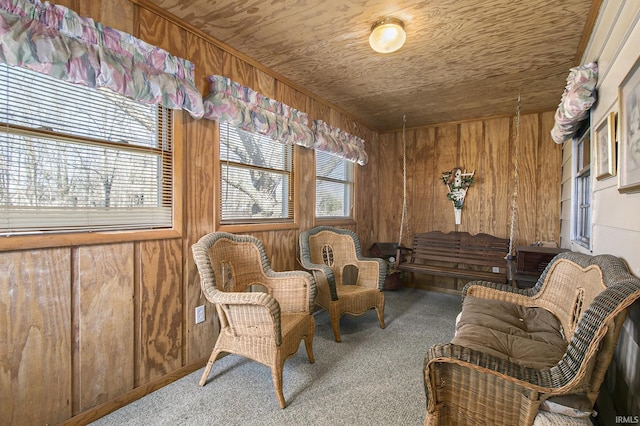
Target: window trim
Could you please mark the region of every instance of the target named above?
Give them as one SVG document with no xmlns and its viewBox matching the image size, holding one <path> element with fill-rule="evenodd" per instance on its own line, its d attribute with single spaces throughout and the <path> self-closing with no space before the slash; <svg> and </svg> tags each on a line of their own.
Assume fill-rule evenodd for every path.
<svg viewBox="0 0 640 426">
<path fill-rule="evenodd" d="M 214 229 L 221 232 L 242 233 L 261 231 L 272 231 L 298 229 L 299 205 L 298 198 L 300 185 L 301 173 L 297 173 L 296 170 L 301 170 L 300 165 L 300 156 L 298 150 L 301 148 L 297 145 L 292 145 L 292 157 L 293 179 L 291 180 L 293 201 L 292 211 L 293 215 L 292 220 L 280 221 L 276 220 L 261 222 L 239 223 L 222 223 L 220 203 L 222 202 L 222 187 L 220 144 L 221 131 L 220 122 L 216 120 L 213 133 L 214 155 L 213 161 L 215 165 L 214 170 L 214 199 L 213 203 Z"/>
<path fill-rule="evenodd" d="M 317 173 L 317 151 L 314 151 L 313 162 L 314 167 L 313 182 L 313 210 L 314 224 L 328 224 L 343 225 L 355 224 L 356 211 L 357 177 L 358 177 L 356 164 L 352 162 L 352 187 L 350 212 L 350 216 L 341 216 L 337 217 L 325 216 L 316 216 L 317 186 L 317 182 L 318 178 Z M 326 181 L 339 182 L 333 179 L 322 180 Z M 341 160 L 349 162 L 351 161 L 343 158 Z"/>
<path fill-rule="evenodd" d="M 593 236 L 592 231 L 593 195 L 592 172 L 591 139 L 591 129 L 588 122 L 581 128 L 573 139 L 573 147 L 572 145 L 574 159 L 572 161 L 572 184 L 573 188 L 572 195 L 571 242 L 585 249 L 590 250 Z M 589 219 L 588 223 L 583 223 L 582 214 L 581 202 L 585 193 L 580 191 L 580 180 L 586 180 L 588 187 L 590 202 L 588 208 L 588 215 Z M 581 225 L 588 227 L 588 235 L 583 235 L 580 231 Z M 581 158 L 582 162 L 578 164 Z"/>
<path fill-rule="evenodd" d="M 174 196 L 172 210 L 172 228 L 161 229 L 106 231 L 61 233 L 27 235 L 19 235 L 0 237 L 0 252 L 15 250 L 60 247 L 141 241 L 181 238 L 183 234 L 183 199 L 184 195 L 183 184 L 184 163 L 183 150 L 185 110 L 173 110 L 173 192 Z"/>
</svg>

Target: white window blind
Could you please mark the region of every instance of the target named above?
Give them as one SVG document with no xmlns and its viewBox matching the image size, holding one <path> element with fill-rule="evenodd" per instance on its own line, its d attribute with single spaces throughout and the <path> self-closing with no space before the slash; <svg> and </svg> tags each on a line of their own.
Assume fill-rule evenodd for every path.
<svg viewBox="0 0 640 426">
<path fill-rule="evenodd" d="M 343 218 L 352 216 L 353 182 L 354 184 L 354 165 L 352 162 L 325 152 L 316 150 L 316 207 L 315 212 L 317 218 Z"/>
<path fill-rule="evenodd" d="M 228 224 L 274 222 L 293 222 L 293 149 L 291 145 L 285 145 L 266 136 L 241 130 L 226 123 L 220 123 L 221 200 L 219 210 L 221 224 Z"/>
<path fill-rule="evenodd" d="M 172 227 L 173 182 L 172 112 L 162 107 L 141 104 L 107 90 L 97 90 L 64 82 L 24 69 L 0 64 L 0 235 L 167 228 Z"/>
</svg>

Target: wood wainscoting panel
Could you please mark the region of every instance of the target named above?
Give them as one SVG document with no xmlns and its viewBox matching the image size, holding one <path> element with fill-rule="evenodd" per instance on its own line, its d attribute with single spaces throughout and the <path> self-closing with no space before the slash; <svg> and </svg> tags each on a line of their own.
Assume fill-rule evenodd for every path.
<svg viewBox="0 0 640 426">
<path fill-rule="evenodd" d="M 66 6 L 76 11 L 80 16 L 89 17 L 105 26 L 111 27 L 132 35 L 136 35 L 137 31 L 135 24 L 135 5 L 129 0 L 93 0 L 89 1 L 75 0 L 62 1 L 56 0 L 54 4 L 61 5 L 65 5 L 62 3 L 70 3 Z"/>
<path fill-rule="evenodd" d="M 510 118 L 497 118 L 484 121 L 484 140 L 485 158 L 483 162 L 483 169 L 477 172 L 481 178 L 477 185 L 481 189 L 483 196 L 483 203 L 479 218 L 481 225 L 480 231 L 502 238 L 509 238 L 509 234 L 511 219 L 511 211 L 514 177 L 510 147 L 510 130 L 511 122 Z"/>
<path fill-rule="evenodd" d="M 537 210 L 546 213 L 542 215 L 537 215 L 535 241 L 545 241 L 552 240 L 559 244 L 560 224 L 560 206 L 559 199 L 561 190 L 559 185 L 562 180 L 562 169 L 559 165 L 562 160 L 562 145 L 557 144 L 551 139 L 550 130 L 555 123 L 554 112 L 540 114 L 540 127 L 538 156 L 549 160 L 540 162 L 537 177 Z"/>
<path fill-rule="evenodd" d="M 483 232 L 484 226 L 480 219 L 482 210 L 490 205 L 489 199 L 484 198 L 491 194 L 485 194 L 487 187 L 482 183 L 486 176 L 486 167 L 484 159 L 485 147 L 483 133 L 484 126 L 482 121 L 475 121 L 461 123 L 459 137 L 460 148 L 459 155 L 459 166 L 468 172 L 477 172 L 474 176 L 474 183 L 468 189 L 463 206 L 461 217 L 461 228 L 473 235 Z"/>
<path fill-rule="evenodd" d="M 456 230 L 454 213 L 454 209 L 451 201 L 447 199 L 448 190 L 442 179 L 442 173 L 449 171 L 453 168 L 460 166 L 459 149 L 459 125 L 453 124 L 439 127 L 436 129 L 435 154 L 435 161 L 432 178 L 423 184 L 432 184 L 434 187 L 434 193 L 433 204 L 434 214 L 433 229 L 424 231 L 439 230 L 445 233 Z M 466 213 L 463 211 L 462 216 Z"/>
<path fill-rule="evenodd" d="M 210 93 L 210 84 L 207 79 L 211 75 L 223 75 L 222 56 L 222 50 L 213 44 L 206 41 L 202 38 L 189 32 L 187 35 L 187 45 L 188 51 L 187 56 L 194 65 L 194 83 L 204 98 Z"/>
<path fill-rule="evenodd" d="M 539 164 L 553 160 L 545 158 L 541 160 L 538 154 L 539 115 L 533 114 L 521 116 L 519 134 L 518 172 L 517 217 L 516 240 L 513 245 L 528 245 L 538 239 L 536 225 L 539 215 L 546 217 L 546 213 L 538 210 L 537 201 L 540 181 L 537 179 Z M 513 162 L 515 158 L 515 143 L 512 147 L 512 170 L 516 168 Z M 517 126 L 514 126 L 514 131 L 513 141 L 516 137 Z"/>
<path fill-rule="evenodd" d="M 366 172 L 369 179 L 369 186 L 366 190 L 370 201 L 368 205 L 359 207 L 372 209 L 377 218 L 377 229 L 378 241 L 397 241 L 402 211 L 402 143 L 401 134 L 382 134 L 379 138 L 377 161 L 374 166 L 368 164 Z"/>
<path fill-rule="evenodd" d="M 161 48 L 178 56 L 183 52 L 188 52 L 186 31 L 171 21 L 143 7 L 138 7 L 139 38 L 150 44 Z"/>
<path fill-rule="evenodd" d="M 373 207 L 378 197 L 376 185 L 371 179 L 372 176 L 377 176 L 378 172 L 374 166 L 377 162 L 375 159 L 379 152 L 375 148 L 379 143 L 379 136 L 375 133 L 363 127 L 359 127 L 358 131 L 363 137 L 365 141 L 365 148 L 369 161 L 367 165 L 362 166 L 355 164 L 355 171 L 354 217 L 358 226 L 355 231 L 361 240 L 361 244 L 365 252 L 377 239 L 377 228 L 375 225 L 377 212 Z"/>
<path fill-rule="evenodd" d="M 412 139 L 408 136 L 413 134 L 413 142 L 407 150 L 407 214 L 409 214 L 409 222 L 402 238 L 402 242 L 405 247 L 411 247 L 414 234 L 432 230 L 434 214 L 433 203 L 434 197 L 443 195 L 440 181 L 436 179 L 441 172 L 435 161 L 435 127 L 412 131 L 407 133 L 408 142 Z"/>
<path fill-rule="evenodd" d="M 81 246 L 74 249 L 73 262 L 74 371 L 74 414 L 106 402 L 132 389 L 134 384 L 134 243 L 122 243 L 105 245 Z"/>
<path fill-rule="evenodd" d="M 136 352 L 139 357 L 136 367 L 135 387 L 143 385 L 172 372 L 182 367 L 182 326 L 183 322 L 182 299 L 182 241 L 178 239 L 169 240 L 147 241 L 139 243 L 139 254 L 136 258 L 139 288 L 137 295 L 137 311 L 136 318 L 140 318 Z M 193 310 L 186 314 L 186 321 L 194 322 Z"/>
<path fill-rule="evenodd" d="M 277 83 L 274 77 L 259 69 L 254 67 L 252 70 L 253 76 L 252 81 L 253 79 L 252 87 L 255 91 L 273 99 L 278 99 L 276 91 L 276 85 Z M 304 112 L 308 112 L 305 109 Z"/>
<path fill-rule="evenodd" d="M 217 122 L 203 119 L 201 120 L 190 120 L 185 127 L 184 150 L 187 161 L 184 174 L 185 184 L 185 199 L 184 208 L 185 224 L 183 270 L 183 294 L 185 318 L 184 331 L 184 353 L 183 358 L 185 365 L 197 362 L 204 358 L 208 358 L 218 335 L 219 324 L 212 305 L 206 300 L 201 291 L 199 275 L 193 257 L 191 246 L 206 234 L 215 231 L 215 219 L 217 204 L 215 196 L 217 179 L 216 173 L 219 169 L 217 152 L 218 140 Z M 206 321 L 196 325 L 191 316 L 195 311 L 195 307 L 205 304 Z"/>
<path fill-rule="evenodd" d="M 253 68 L 249 63 L 226 51 L 223 51 L 222 56 L 222 75 L 229 78 L 233 81 L 245 86 L 252 88 L 253 84 Z"/>
<path fill-rule="evenodd" d="M 0 423 L 33 425 L 56 424 L 71 416 L 72 383 L 71 344 L 71 276 L 70 272 L 71 254 L 68 248 L 30 250 L 0 253 L 0 350 Z"/>
<path fill-rule="evenodd" d="M 284 229 L 276 231 L 251 232 L 252 235 L 260 240 L 265 248 L 266 253 L 272 269 L 275 271 L 289 271 L 302 269 L 296 258 L 298 243 L 297 237 L 298 233 L 296 229 Z"/>
</svg>

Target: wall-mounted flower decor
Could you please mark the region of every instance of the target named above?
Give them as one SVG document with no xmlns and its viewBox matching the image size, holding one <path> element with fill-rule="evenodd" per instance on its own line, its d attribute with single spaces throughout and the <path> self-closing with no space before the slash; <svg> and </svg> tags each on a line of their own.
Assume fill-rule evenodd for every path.
<svg viewBox="0 0 640 426">
<path fill-rule="evenodd" d="M 475 171 L 470 173 L 463 171 L 461 167 L 456 167 L 448 171 L 442 173 L 442 181 L 447 186 L 448 190 L 447 198 L 452 202 L 454 209 L 456 226 L 460 224 L 461 214 L 461 210 L 463 206 L 467 190 L 471 185 L 473 183 Z"/>
</svg>

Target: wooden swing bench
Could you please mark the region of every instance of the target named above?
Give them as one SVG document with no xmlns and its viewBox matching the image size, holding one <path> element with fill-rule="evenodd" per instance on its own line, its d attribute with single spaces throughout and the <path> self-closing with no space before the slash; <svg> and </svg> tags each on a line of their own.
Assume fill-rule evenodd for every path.
<svg viewBox="0 0 640 426">
<path fill-rule="evenodd" d="M 412 249 L 398 246 L 395 269 L 401 271 L 470 280 L 480 280 L 503 283 L 507 283 L 507 262 L 506 258 L 509 248 L 509 240 L 482 233 L 473 236 L 467 232 L 450 232 L 446 234 L 440 231 L 414 234 Z"/>
</svg>

